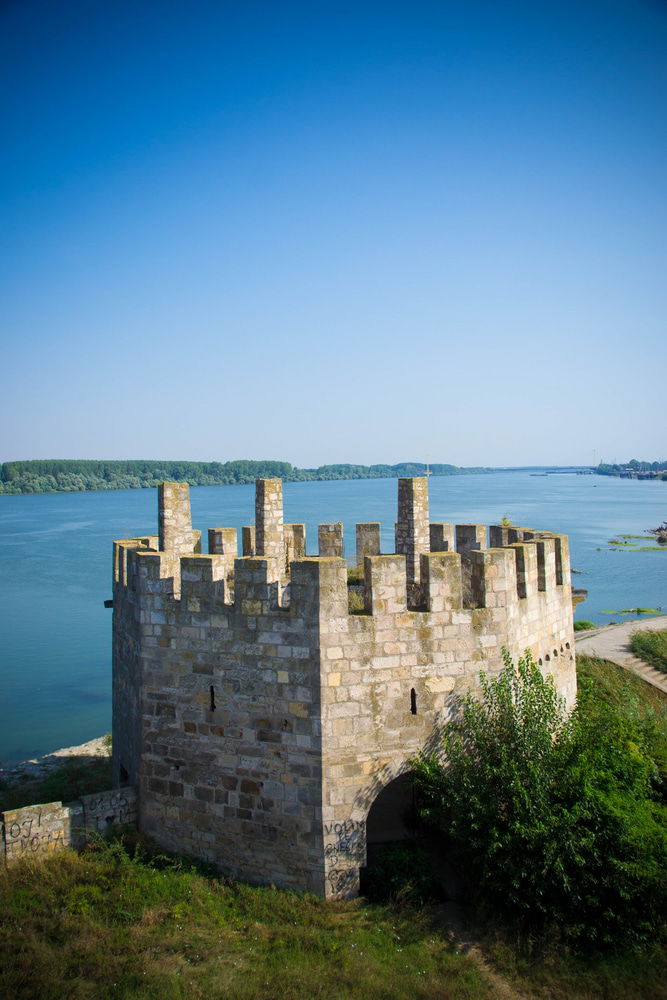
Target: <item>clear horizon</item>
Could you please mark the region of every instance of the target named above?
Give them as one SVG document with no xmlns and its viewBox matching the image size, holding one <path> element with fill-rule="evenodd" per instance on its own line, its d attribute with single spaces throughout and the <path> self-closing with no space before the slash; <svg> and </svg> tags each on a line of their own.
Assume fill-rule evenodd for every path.
<svg viewBox="0 0 667 1000">
<path fill-rule="evenodd" d="M 667 7 L 652 0 L 586 0 L 550 5 L 447 2 L 268 3 L 186 2 L 22 0 L 0 8 L 3 156 L 0 166 L 0 290 L 3 306 L 0 460 L 83 458 L 225 461 L 271 455 L 300 467 L 416 461 L 486 467 L 557 466 L 664 459 L 667 232 Z"/>
</svg>

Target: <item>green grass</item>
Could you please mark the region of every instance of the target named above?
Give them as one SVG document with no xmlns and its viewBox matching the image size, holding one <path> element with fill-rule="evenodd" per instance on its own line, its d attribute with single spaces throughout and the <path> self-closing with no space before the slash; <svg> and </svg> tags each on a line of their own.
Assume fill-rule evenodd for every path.
<svg viewBox="0 0 667 1000">
<path fill-rule="evenodd" d="M 56 801 L 67 802 L 73 801 L 83 795 L 104 791 L 112 787 L 112 777 L 111 758 L 90 759 L 73 757 L 63 758 L 63 763 L 56 767 L 41 779 L 23 781 L 19 784 L 9 784 L 0 780 L 0 811 L 18 808 L 35 803 Z"/>
<path fill-rule="evenodd" d="M 667 673 L 667 630 L 647 630 L 634 632 L 630 640 L 633 651 L 637 656 L 649 664 Z"/>
<path fill-rule="evenodd" d="M 580 688 L 584 685 L 590 686 L 595 698 L 609 702 L 629 714 L 639 718 L 644 736 L 662 779 L 663 791 L 667 798 L 667 694 L 614 663 L 597 657 L 577 655 L 577 675 Z"/>
<path fill-rule="evenodd" d="M 627 709 L 629 705 L 633 711 L 637 711 L 642 719 L 658 716 L 662 718 L 661 724 L 667 741 L 667 695 L 658 689 L 648 684 L 638 676 L 612 662 L 602 658 L 578 654 L 576 658 L 578 684 L 586 683 L 593 686 L 595 697 L 602 699 L 620 708 Z"/>
<path fill-rule="evenodd" d="M 104 1000 L 117 997 L 123 1000 L 339 1000 L 456 1000 L 492 1000 L 501 994 L 469 956 L 455 952 L 439 910 L 372 905 L 364 900 L 330 904 L 311 896 L 226 882 L 182 862 L 155 854 L 135 836 L 144 854 L 118 843 L 98 845 L 80 855 L 65 850 L 41 862 L 27 861 L 0 872 L 0 995 L 19 1000 Z M 581 958 L 545 945 L 538 954 L 531 942 L 508 939 L 493 929 L 470 923 L 466 939 L 479 941 L 488 964 L 513 984 L 522 997 L 546 1000 L 667 1000 L 667 954 L 661 948 Z M 667 772 L 667 696 L 615 664 L 596 658 L 577 656 L 579 683 L 591 687 L 595 696 L 639 715 L 657 765 Z"/>
<path fill-rule="evenodd" d="M 646 615 L 656 615 L 660 613 L 661 609 L 659 608 L 648 608 L 636 607 L 636 608 L 613 610 L 604 610 L 599 613 L 609 615 L 616 615 L 620 614 L 627 615 L 631 614 Z"/>
<path fill-rule="evenodd" d="M 428 911 L 369 906 L 363 901 L 328 903 L 312 896 L 222 882 L 157 858 L 152 862 L 132 857 L 121 845 L 112 843 L 79 856 L 67 850 L 41 863 L 22 863 L 0 873 L 0 904 L 4 918 L 0 927 L 0 995 L 19 1000 L 52 1000 L 118 997 L 128 1000 L 152 1000 L 233 998 L 239 1000 L 362 998 L 366 1000 L 427 1000 L 434 997 L 492 1000 L 493 993 L 472 960 L 455 952 Z"/>
<path fill-rule="evenodd" d="M 662 551 L 667 551 L 667 546 L 656 541 L 656 545 L 644 545 L 644 546 L 632 544 L 627 541 L 621 541 L 618 539 L 611 539 L 607 543 L 611 551 L 653 552 Z"/>
<path fill-rule="evenodd" d="M 497 970 L 516 987 L 522 997 L 538 1000 L 665 1000 L 667 996 L 667 954 L 659 945 L 640 954 L 628 952 L 584 959 L 547 948 L 534 955 L 528 954 L 525 947 L 514 947 L 501 937 L 490 935 L 483 941 L 486 954 Z"/>
<path fill-rule="evenodd" d="M 660 536 L 653 532 L 647 532 L 641 535 L 629 534 L 620 534 L 608 540 L 607 544 L 612 551 L 652 552 L 659 551 L 667 551 L 667 546 L 659 540 Z M 638 542 L 653 543 L 641 545 L 637 544 Z"/>
<path fill-rule="evenodd" d="M 350 589 L 348 591 L 348 610 L 350 614 L 362 614 L 366 613 L 365 600 L 363 596 L 357 591 Z"/>
<path fill-rule="evenodd" d="M 124 1000 L 323 1000 L 431 1000 L 493 1000 L 499 993 L 472 959 L 455 951 L 438 910 L 372 905 L 363 900 L 328 904 L 316 897 L 222 881 L 165 856 L 138 855 L 118 842 L 94 847 L 79 856 L 66 850 L 41 862 L 27 861 L 0 872 L 0 995 L 19 1000 L 101 1000 L 118 997 Z M 473 937 L 480 938 L 487 961 L 525 996 L 553 1000 L 659 1000 L 666 997 L 667 958 L 661 949 L 581 959 L 544 948 L 538 955 L 522 942 L 512 942 L 480 927 L 471 927 Z"/>
<path fill-rule="evenodd" d="M 365 580 L 363 567 L 348 567 L 347 573 L 348 593 L 348 610 L 350 614 L 366 614 L 365 599 L 362 590 Z"/>
</svg>

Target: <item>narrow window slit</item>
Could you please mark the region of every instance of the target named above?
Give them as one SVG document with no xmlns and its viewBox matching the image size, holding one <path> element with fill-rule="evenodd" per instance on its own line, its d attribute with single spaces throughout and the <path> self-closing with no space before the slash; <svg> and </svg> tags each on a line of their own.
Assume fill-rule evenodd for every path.
<svg viewBox="0 0 667 1000">
<path fill-rule="evenodd" d="M 212 684 L 210 687 L 210 711 L 215 711 L 216 707 L 215 698 L 214 686 Z"/>
<path fill-rule="evenodd" d="M 417 713 L 417 699 L 416 692 L 414 688 L 412 688 L 410 694 L 410 708 L 411 714 L 416 715 Z"/>
</svg>

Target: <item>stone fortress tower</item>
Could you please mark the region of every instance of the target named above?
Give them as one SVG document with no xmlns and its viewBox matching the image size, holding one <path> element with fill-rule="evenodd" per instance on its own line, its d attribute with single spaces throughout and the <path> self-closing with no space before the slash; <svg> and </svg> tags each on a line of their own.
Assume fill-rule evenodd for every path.
<svg viewBox="0 0 667 1000">
<path fill-rule="evenodd" d="M 114 543 L 113 700 L 114 782 L 139 788 L 139 826 L 167 849 L 192 854 L 243 880 L 311 891 L 330 898 L 355 895 L 369 840 L 395 839 L 402 820 L 380 808 L 418 750 L 433 744 L 461 694 L 479 687 L 479 673 L 498 674 L 504 645 L 516 659 L 528 648 L 571 706 L 576 692 L 569 556 L 567 536 L 500 526 L 483 525 L 431 523 L 426 478 L 399 479 L 395 554 L 380 554 L 380 524 L 357 524 L 356 535 L 362 609 L 351 613 L 341 523 L 318 526 L 319 557 L 305 557 L 305 525 L 283 523 L 282 482 L 270 479 L 257 481 L 255 525 L 243 529 L 243 556 L 238 559 L 236 529 L 208 531 L 209 554 L 201 554 L 200 533 L 191 528 L 188 484 L 167 482 L 159 488 L 158 535 Z"/>
</svg>

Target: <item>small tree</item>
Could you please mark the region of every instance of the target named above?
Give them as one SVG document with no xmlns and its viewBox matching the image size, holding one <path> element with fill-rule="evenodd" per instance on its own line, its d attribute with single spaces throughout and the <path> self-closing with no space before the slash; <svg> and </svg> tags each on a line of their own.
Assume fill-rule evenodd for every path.
<svg viewBox="0 0 667 1000">
<path fill-rule="evenodd" d="M 503 672 L 495 679 L 482 677 L 482 698 L 465 697 L 458 721 L 445 727 L 441 754 L 420 757 L 414 764 L 423 820 L 449 837 L 474 895 L 499 916 L 536 933 L 556 929 L 570 941 L 597 945 L 646 941 L 662 932 L 667 894 L 667 838 L 664 808 L 651 800 L 654 765 L 642 744 L 641 731 L 610 706 L 582 702 L 569 717 L 550 676 L 545 678 L 527 653 L 515 667 L 505 651 Z"/>
</svg>

